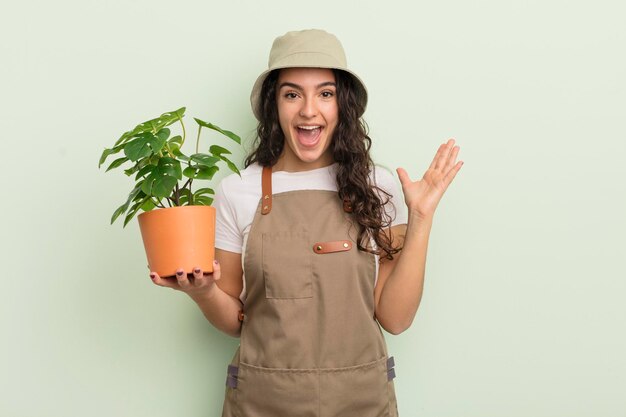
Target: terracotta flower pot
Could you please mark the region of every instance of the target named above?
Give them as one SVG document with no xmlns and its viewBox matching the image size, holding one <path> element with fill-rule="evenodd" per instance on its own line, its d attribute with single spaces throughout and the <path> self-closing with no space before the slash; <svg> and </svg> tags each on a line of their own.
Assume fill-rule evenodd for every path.
<svg viewBox="0 0 626 417">
<path fill-rule="evenodd" d="M 150 271 L 154 271 L 163 277 L 174 276 L 177 269 L 182 268 L 186 273 L 191 273 L 194 267 L 199 267 L 206 272 L 212 272 L 215 249 L 215 208 L 208 206 L 182 206 L 178 207 L 156 209 L 139 215 L 138 219 Z"/>
</svg>

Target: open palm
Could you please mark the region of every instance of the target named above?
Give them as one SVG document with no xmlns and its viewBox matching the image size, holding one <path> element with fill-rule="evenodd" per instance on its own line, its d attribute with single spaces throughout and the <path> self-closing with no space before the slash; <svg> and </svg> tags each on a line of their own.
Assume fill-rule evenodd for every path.
<svg viewBox="0 0 626 417">
<path fill-rule="evenodd" d="M 438 204 L 449 185 L 455 177 L 463 164 L 462 161 L 455 162 L 458 153 L 460 149 L 459 146 L 454 146 L 455 140 L 451 139 L 440 146 L 432 162 L 420 181 L 412 181 L 404 168 L 398 168 L 397 171 L 402 187 L 406 204 L 410 212 L 414 213 L 421 217 L 432 217 Z"/>
</svg>

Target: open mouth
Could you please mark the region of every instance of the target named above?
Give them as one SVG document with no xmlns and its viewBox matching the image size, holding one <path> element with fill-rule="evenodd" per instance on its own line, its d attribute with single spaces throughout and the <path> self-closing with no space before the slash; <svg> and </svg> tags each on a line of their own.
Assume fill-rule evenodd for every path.
<svg viewBox="0 0 626 417">
<path fill-rule="evenodd" d="M 303 126 L 305 125 L 296 127 L 298 141 L 304 146 L 310 147 L 316 145 L 320 136 L 323 127 L 318 125 L 312 126 Z"/>
</svg>

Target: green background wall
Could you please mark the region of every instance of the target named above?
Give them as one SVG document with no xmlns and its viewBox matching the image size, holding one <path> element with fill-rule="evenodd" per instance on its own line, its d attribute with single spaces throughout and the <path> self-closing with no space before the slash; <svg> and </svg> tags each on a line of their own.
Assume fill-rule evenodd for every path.
<svg viewBox="0 0 626 417">
<path fill-rule="evenodd" d="M 456 137 L 465 165 L 442 201 L 432 230 L 424 298 L 413 327 L 401 335 L 386 337 L 397 362 L 397 389 L 401 415 L 433 417 L 625 416 L 626 357 L 625 308 L 626 116 L 626 7 L 622 1 L 446 1 L 430 2 L 316 1 L 78 1 L 17 1 L 3 5 L 0 20 L 0 110 L 2 218 L 0 308 L 0 416 L 12 417 L 57 416 L 126 417 L 219 416 L 227 364 L 238 342 L 213 330 L 187 296 L 151 284 L 136 224 L 108 226 L 110 215 L 132 187 L 121 173 L 105 173 L 96 167 L 101 150 L 136 123 L 185 105 L 189 113 L 239 132 L 249 142 L 256 126 L 247 101 L 254 78 L 264 69 L 273 38 L 289 30 L 316 27 L 335 33 L 345 45 L 350 65 L 368 83 L 370 102 L 367 113 L 377 162 L 391 168 L 405 166 L 415 178 L 422 175 L 440 143 Z"/>
</svg>

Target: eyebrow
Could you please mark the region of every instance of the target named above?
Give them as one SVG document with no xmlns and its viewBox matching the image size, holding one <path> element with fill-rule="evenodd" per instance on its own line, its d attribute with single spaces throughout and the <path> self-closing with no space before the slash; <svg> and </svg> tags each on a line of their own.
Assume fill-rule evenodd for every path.
<svg viewBox="0 0 626 417">
<path fill-rule="evenodd" d="M 303 87 L 297 84 L 289 82 L 284 82 L 279 85 L 279 89 L 281 89 L 285 87 L 289 87 L 300 90 L 303 90 Z M 329 81 L 318 84 L 315 89 L 319 89 L 323 87 L 330 86 L 336 87 L 336 83 L 334 82 Z"/>
</svg>

